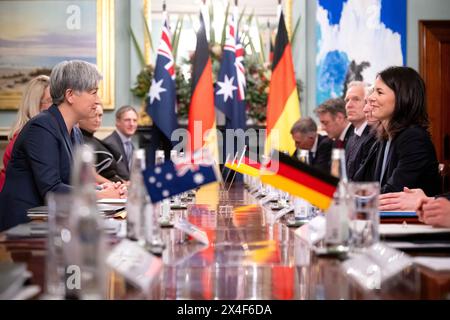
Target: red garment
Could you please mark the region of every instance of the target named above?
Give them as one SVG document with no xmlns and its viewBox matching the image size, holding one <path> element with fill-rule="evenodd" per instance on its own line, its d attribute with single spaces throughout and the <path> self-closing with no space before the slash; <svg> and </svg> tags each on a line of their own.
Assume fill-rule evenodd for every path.
<svg viewBox="0 0 450 320">
<path fill-rule="evenodd" d="M 2 191 L 5 180 L 6 169 L 9 162 L 11 158 L 14 144 L 18 135 L 17 132 L 10 141 L 7 146 L 3 157 L 3 167 L 0 172 L 0 192 Z"/>
</svg>

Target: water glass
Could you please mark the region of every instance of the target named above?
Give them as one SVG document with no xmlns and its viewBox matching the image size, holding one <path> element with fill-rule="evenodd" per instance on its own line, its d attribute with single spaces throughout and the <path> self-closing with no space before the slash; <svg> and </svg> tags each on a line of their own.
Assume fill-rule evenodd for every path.
<svg viewBox="0 0 450 320">
<path fill-rule="evenodd" d="M 50 193 L 47 194 L 48 216 L 48 227 L 47 250 L 45 279 L 46 293 L 50 299 L 63 299 L 66 293 L 65 289 L 66 277 L 66 268 L 68 265 L 68 254 L 71 236 L 69 220 L 72 202 L 72 196 L 69 194 Z"/>
<path fill-rule="evenodd" d="M 379 240 L 379 214 L 378 207 L 379 201 L 380 187 L 378 182 L 350 182 L 348 187 L 350 218 L 350 240 L 351 246 L 354 251 L 360 251 L 365 249 L 378 242 Z"/>
</svg>

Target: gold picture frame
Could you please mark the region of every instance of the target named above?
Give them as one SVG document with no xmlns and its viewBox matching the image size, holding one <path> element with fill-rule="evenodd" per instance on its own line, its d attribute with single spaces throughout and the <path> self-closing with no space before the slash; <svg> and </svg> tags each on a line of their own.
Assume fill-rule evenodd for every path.
<svg viewBox="0 0 450 320">
<path fill-rule="evenodd" d="M 66 5 L 68 9 L 62 14 L 70 14 L 69 5 L 78 5 L 81 7 L 86 6 L 90 6 L 91 11 L 86 9 L 80 10 L 82 14 L 89 14 L 93 15 L 92 8 L 95 5 L 96 10 L 95 15 L 96 19 L 95 32 L 95 43 L 96 49 L 90 48 L 95 51 L 95 57 L 97 66 L 100 72 L 103 76 L 103 80 L 99 84 L 99 94 L 103 103 L 104 109 L 114 109 L 115 55 L 114 36 L 114 0 L 92 0 L 95 4 L 90 3 L 90 1 L 64 1 L 51 3 L 56 9 L 57 6 Z M 14 61 L 14 53 L 10 54 L 7 47 L 2 48 L 0 44 L 0 65 L 4 67 L 0 71 L 0 110 L 16 110 L 20 101 L 24 84 L 32 77 L 32 73 L 20 77 L 21 71 L 18 71 L 15 82 L 9 81 L 8 87 L 2 85 L 14 75 L 10 76 L 2 73 L 2 70 L 7 70 L 7 64 L 2 57 Z M 10 10 L 13 12 L 7 12 L 7 6 L 20 5 L 20 1 L 8 1 L 0 0 L 0 9 L 7 15 L 11 25 L 22 25 L 28 14 L 35 17 L 40 13 L 46 16 L 39 18 L 51 20 L 51 12 L 39 12 L 26 7 L 22 10 Z M 15 30 L 2 27 L 0 38 L 8 39 L 8 30 L 17 35 Z M 20 34 L 21 39 L 26 39 L 27 34 Z M 50 37 L 52 34 L 46 34 L 39 37 Z M 69 40 L 62 38 L 59 40 L 63 43 Z M 31 51 L 34 49 L 25 46 L 26 50 Z M 73 49 L 75 53 L 78 49 L 76 44 Z M 34 1 L 33 4 L 38 5 L 40 1 Z M 77 7 L 73 7 L 75 11 L 76 14 Z M 19 42 L 19 38 L 13 40 Z M 58 31 L 55 27 L 54 33 Z M 21 84 L 16 86 L 15 83 Z"/>
</svg>

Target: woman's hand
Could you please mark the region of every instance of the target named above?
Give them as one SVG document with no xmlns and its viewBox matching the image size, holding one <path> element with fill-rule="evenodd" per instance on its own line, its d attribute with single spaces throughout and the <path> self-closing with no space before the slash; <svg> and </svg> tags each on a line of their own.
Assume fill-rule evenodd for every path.
<svg viewBox="0 0 450 320">
<path fill-rule="evenodd" d="M 445 198 L 427 198 L 421 202 L 420 207 L 418 211 L 419 219 L 425 223 L 437 227 L 450 227 L 450 201 Z"/>
<path fill-rule="evenodd" d="M 381 211 L 415 211 L 418 206 L 418 203 L 423 199 L 428 198 L 422 189 L 410 189 L 404 186 L 403 192 L 397 192 L 391 193 L 381 194 L 379 198 L 380 201 L 379 206 Z"/>
</svg>

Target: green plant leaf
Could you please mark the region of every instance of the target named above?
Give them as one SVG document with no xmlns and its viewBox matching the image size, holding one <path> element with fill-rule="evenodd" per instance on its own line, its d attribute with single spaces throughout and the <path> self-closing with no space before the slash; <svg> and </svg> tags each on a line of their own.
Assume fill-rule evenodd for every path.
<svg viewBox="0 0 450 320">
<path fill-rule="evenodd" d="M 208 12 L 209 14 L 209 18 L 210 36 L 210 43 L 213 44 L 215 43 L 215 38 L 214 21 L 214 13 L 212 1 L 209 4 Z"/>
<path fill-rule="evenodd" d="M 184 15 L 182 14 L 178 19 L 176 25 L 175 31 L 174 32 L 173 39 L 172 43 L 174 60 L 177 61 L 177 57 L 179 41 L 182 28 L 184 19 Z"/>
<path fill-rule="evenodd" d="M 261 30 L 259 22 L 257 18 L 255 18 L 256 20 L 256 24 L 258 31 L 260 46 L 261 51 L 260 52 L 261 58 L 263 62 L 266 61 L 265 54 L 265 49 L 263 41 L 262 30 Z"/>
<path fill-rule="evenodd" d="M 294 28 L 292 34 L 291 41 L 293 47 L 295 43 L 295 37 L 298 30 L 301 18 L 300 15 L 297 20 Z"/>
<path fill-rule="evenodd" d="M 149 26 L 147 20 L 146 20 L 144 12 L 142 12 L 142 14 L 144 22 L 145 30 L 145 34 L 149 42 L 152 53 L 154 53 L 154 48 L 151 34 Z"/>
<path fill-rule="evenodd" d="M 129 30 L 130 34 L 139 59 L 142 68 L 144 68 L 146 64 L 145 58 L 143 54 L 142 50 L 139 45 L 135 35 L 130 25 Z"/>
<path fill-rule="evenodd" d="M 227 20 L 229 13 L 230 2 L 228 2 L 226 7 L 225 14 L 224 24 L 222 30 L 222 34 L 221 41 L 220 46 L 221 44 L 221 48 L 223 48 L 226 40 L 226 34 Z"/>
<path fill-rule="evenodd" d="M 238 20 L 237 27 L 238 30 L 240 30 L 240 25 L 241 21 L 244 16 L 246 10 L 246 6 L 245 5 L 243 10 L 242 10 Z"/>
</svg>

